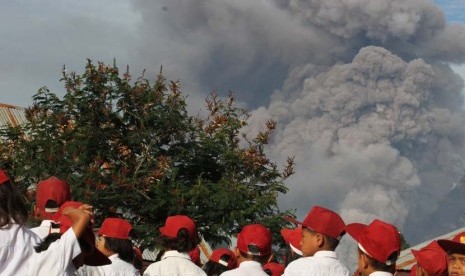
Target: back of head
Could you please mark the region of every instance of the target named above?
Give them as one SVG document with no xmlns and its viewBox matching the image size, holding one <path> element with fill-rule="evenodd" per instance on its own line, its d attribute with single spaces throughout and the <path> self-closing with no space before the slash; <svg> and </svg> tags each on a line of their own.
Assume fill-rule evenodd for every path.
<svg viewBox="0 0 465 276">
<path fill-rule="evenodd" d="M 6 226 L 13 222 L 17 224 L 22 224 L 26 223 L 28 216 L 27 210 L 22 197 L 19 191 L 16 187 L 10 180 L 9 176 L 8 176 L 4 170 L 0 170 L 0 227 Z"/>
<path fill-rule="evenodd" d="M 251 225 L 246 225 L 238 235 L 237 238 L 237 247 L 240 252 L 245 256 L 256 257 L 253 259 L 260 260 L 262 263 L 271 253 L 271 247 L 272 243 L 271 238 L 271 233 L 269 229 L 260 224 L 249 224 Z"/>
<path fill-rule="evenodd" d="M 119 218 L 106 218 L 103 222 L 98 232 L 99 237 L 97 247 L 99 250 L 102 246 L 99 243 L 101 237 L 105 240 L 103 244 L 104 250 L 106 252 L 111 252 L 111 254 L 118 254 L 121 259 L 127 262 L 132 264 L 134 261 L 134 250 L 132 242 L 130 236 L 133 229 L 132 225 L 127 221 L 123 219 Z"/>
<path fill-rule="evenodd" d="M 360 252 L 368 256 L 372 262 L 372 266 L 377 270 L 384 271 L 388 271 L 393 268 L 400 253 L 401 245 L 400 234 L 396 227 L 386 222 L 376 219 L 371 223 L 368 226 L 360 223 L 354 223 L 347 225 L 346 230 L 358 243 L 358 247 Z"/>
<path fill-rule="evenodd" d="M 187 216 L 183 215 L 177 215 L 173 216 L 169 216 L 166 220 L 165 225 L 159 228 L 162 237 L 162 241 L 163 247 L 167 250 L 176 250 L 179 252 L 187 253 L 192 250 L 197 246 L 198 242 L 198 236 L 195 223 L 192 219 Z"/>
<path fill-rule="evenodd" d="M 300 222 L 292 219 L 289 219 L 293 222 L 311 230 L 325 235 L 337 240 L 340 240 L 345 233 L 345 224 L 341 217 L 335 212 L 331 210 L 321 206 L 313 206 L 305 218 L 304 221 Z"/>
<path fill-rule="evenodd" d="M 233 269 L 237 267 L 237 260 L 234 252 L 229 249 L 225 248 L 220 248 L 214 250 L 211 255 L 208 262 L 204 265 L 203 270 L 210 276 L 215 275 L 219 275 L 224 272 Z"/>
<path fill-rule="evenodd" d="M 54 176 L 53 176 L 39 182 L 37 186 L 36 199 L 36 207 L 39 214 L 42 219 L 53 219 L 53 214 L 57 212 L 59 207 L 65 202 L 71 200 L 71 194 L 69 185 L 64 181 Z"/>
</svg>

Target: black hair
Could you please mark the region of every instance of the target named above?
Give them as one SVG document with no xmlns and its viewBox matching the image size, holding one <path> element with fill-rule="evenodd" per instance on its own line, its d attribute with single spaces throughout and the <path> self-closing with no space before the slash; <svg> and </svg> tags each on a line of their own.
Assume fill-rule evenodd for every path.
<svg viewBox="0 0 465 276">
<path fill-rule="evenodd" d="M 50 245 L 52 243 L 61 238 L 61 234 L 59 233 L 51 233 L 43 239 L 41 243 L 40 243 L 36 246 L 34 248 L 37 253 L 39 253 L 43 251 L 46 251 Z"/>
<path fill-rule="evenodd" d="M 393 273 L 395 272 L 396 261 L 398 257 L 398 252 L 393 252 L 388 258 L 388 262 L 389 260 L 392 264 L 389 265 L 385 263 L 383 263 L 375 259 L 359 249 L 358 249 L 360 254 L 361 254 L 365 255 L 371 267 L 377 271 L 381 271 Z"/>
<path fill-rule="evenodd" d="M 264 272 L 269 275 L 272 276 L 273 274 L 273 272 L 269 269 L 264 269 Z"/>
<path fill-rule="evenodd" d="M 161 244 L 165 250 L 176 250 L 179 252 L 183 253 L 187 253 L 189 252 L 197 246 L 199 242 L 197 236 L 191 237 L 190 237 L 188 232 L 185 228 L 181 228 L 183 229 L 179 230 L 176 238 L 170 238 L 162 235 L 161 238 Z"/>
<path fill-rule="evenodd" d="M 208 276 L 218 276 L 224 272 L 230 270 L 230 268 L 229 267 L 214 261 L 210 260 L 203 266 L 203 269 Z M 229 255 L 225 254 L 221 256 L 220 260 L 229 263 L 230 258 L 231 258 Z"/>
<path fill-rule="evenodd" d="M 134 255 L 135 255 L 133 247 L 131 240 L 127 239 L 121 239 L 102 236 L 105 239 L 104 248 L 108 250 L 118 254 L 120 259 L 132 264 L 134 260 Z"/>
<path fill-rule="evenodd" d="M 133 261 L 132 263 L 135 268 L 140 271 L 142 269 L 143 265 L 143 260 L 139 259 L 139 257 L 136 252 L 137 251 L 133 249 Z"/>
<path fill-rule="evenodd" d="M 239 254 L 244 258 L 248 259 L 261 263 L 262 265 L 268 262 L 268 260 L 270 257 L 271 254 L 272 253 L 261 256 L 248 254 L 243 252 L 239 250 Z"/>
<path fill-rule="evenodd" d="M 335 251 L 340 242 L 339 239 L 334 238 L 330 236 L 316 231 L 307 227 L 304 227 L 306 228 L 302 228 L 307 230 L 313 234 L 319 234 L 323 236 L 327 245 L 329 250 Z M 341 236 L 342 236 L 346 233 L 344 232 Z"/>
<path fill-rule="evenodd" d="M 160 261 L 162 257 L 166 251 L 165 249 L 161 249 L 157 254 L 156 259 L 155 257 L 155 262 L 156 262 Z"/>
<path fill-rule="evenodd" d="M 28 211 L 24 203 L 23 198 L 20 193 L 16 186 L 9 180 L 0 185 L 0 227 L 3 227 L 12 223 L 12 219 L 16 224 L 24 225 L 27 221 L 28 217 Z"/>
<path fill-rule="evenodd" d="M 47 201 L 45 205 L 45 208 L 58 208 L 60 207 L 56 201 L 50 199 L 48 200 Z"/>
</svg>

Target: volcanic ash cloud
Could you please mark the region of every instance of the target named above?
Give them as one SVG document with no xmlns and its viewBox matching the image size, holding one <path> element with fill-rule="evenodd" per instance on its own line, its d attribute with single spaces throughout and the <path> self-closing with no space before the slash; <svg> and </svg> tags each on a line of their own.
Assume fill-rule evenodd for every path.
<svg viewBox="0 0 465 276">
<path fill-rule="evenodd" d="M 446 196 L 453 182 L 463 174 L 463 159 L 464 117 L 460 105 L 464 102 L 460 93 L 461 79 L 453 74 L 447 66 L 431 65 L 420 59 L 407 62 L 383 48 L 371 46 L 361 49 L 350 64 L 335 65 L 325 72 L 304 78 L 300 72 L 291 73 L 283 91 L 278 91 L 269 107 L 257 110 L 258 117 L 270 116 L 279 122 L 279 129 L 274 141 L 272 154 L 279 159 L 289 156 L 296 156 L 296 174 L 289 182 L 290 191 L 281 201 L 284 208 L 297 208 L 298 214 L 303 216 L 313 204 L 321 204 L 340 210 L 346 221 L 370 222 L 375 217 L 395 223 L 402 229 L 406 220 L 413 216 L 420 222 L 422 217 L 430 215 Z M 450 85 L 444 85 L 444 76 L 448 76 Z M 300 67 L 305 71 L 312 65 Z"/>
</svg>

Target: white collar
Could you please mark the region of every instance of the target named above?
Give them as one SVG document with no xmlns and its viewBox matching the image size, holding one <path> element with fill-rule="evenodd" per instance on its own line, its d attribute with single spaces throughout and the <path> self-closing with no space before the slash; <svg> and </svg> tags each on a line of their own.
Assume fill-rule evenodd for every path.
<svg viewBox="0 0 465 276">
<path fill-rule="evenodd" d="M 324 250 L 316 252 L 313 256 L 316 257 L 320 257 L 329 258 L 338 259 L 337 253 L 333 251 Z"/>
<path fill-rule="evenodd" d="M 261 268 L 262 266 L 259 262 L 250 260 L 245 260 L 247 261 L 242 261 L 239 265 L 239 267 L 257 267 Z"/>
<path fill-rule="evenodd" d="M 162 260 L 163 260 L 170 257 L 185 258 L 183 259 L 191 260 L 188 254 L 189 253 L 183 253 L 179 252 L 176 250 L 169 250 L 164 253 L 161 259 Z"/>
</svg>

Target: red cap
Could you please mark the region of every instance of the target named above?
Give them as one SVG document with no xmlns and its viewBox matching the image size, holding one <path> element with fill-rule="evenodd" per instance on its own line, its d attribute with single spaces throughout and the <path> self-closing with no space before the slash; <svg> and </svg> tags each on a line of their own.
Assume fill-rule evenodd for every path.
<svg viewBox="0 0 465 276">
<path fill-rule="evenodd" d="M 451 240 L 438 240 L 439 245 L 443 250 L 447 252 L 451 251 L 453 253 L 465 254 L 465 232 L 462 232 L 458 234 Z"/>
<path fill-rule="evenodd" d="M 292 250 L 296 253 L 302 256 L 303 254 L 301 250 L 302 229 L 300 225 L 299 227 L 292 229 L 287 228 L 283 228 L 280 232 L 286 242 L 290 245 Z"/>
<path fill-rule="evenodd" d="M 84 264 L 91 266 L 100 266 L 104 265 L 111 264 L 111 261 L 97 249 L 95 247 L 95 236 L 93 232 L 92 225 L 89 225 L 79 239 L 86 242 L 86 243 L 94 248 L 91 255 L 87 255 L 84 260 Z M 84 203 L 73 201 L 67 201 L 61 205 L 54 217 L 55 222 L 60 222 L 60 233 L 62 234 L 66 232 L 70 227 L 71 229 L 72 224 L 71 220 L 66 216 L 62 214 L 64 209 L 68 207 L 79 208 Z"/>
<path fill-rule="evenodd" d="M 395 226 L 377 219 L 375 219 L 371 224 L 367 225 L 359 223 L 353 223 L 346 226 L 346 230 L 358 243 L 359 248 L 368 255 L 380 262 L 389 265 L 395 263 L 395 260 L 391 260 L 387 259 L 394 253 L 397 253 L 397 257 L 399 256 L 401 247 L 400 235 Z"/>
<path fill-rule="evenodd" d="M 197 266 L 201 266 L 200 251 L 199 247 L 197 245 L 195 248 L 190 251 L 189 252 L 189 256 L 192 262 L 196 264 Z"/>
<path fill-rule="evenodd" d="M 284 273 L 285 267 L 281 264 L 273 262 L 268 262 L 270 263 L 266 263 L 263 267 L 263 270 L 268 270 L 272 272 L 271 276 L 280 276 Z"/>
<path fill-rule="evenodd" d="M 319 233 L 327 235 L 336 239 L 340 239 L 345 233 L 345 223 L 339 215 L 333 211 L 320 206 L 314 206 L 310 211 L 302 223 L 291 218 L 287 218 L 291 221 L 297 224 L 300 224 L 304 227 L 306 227 Z"/>
<path fill-rule="evenodd" d="M 271 253 L 271 231 L 260 224 L 252 224 L 250 225 L 246 225 L 238 235 L 237 238 L 237 248 L 242 252 L 251 255 L 262 256 L 267 255 Z"/>
<path fill-rule="evenodd" d="M 53 215 L 49 213 L 54 213 L 58 210 L 46 210 L 45 208 L 47 201 L 52 200 L 56 202 L 59 207 L 66 201 L 71 200 L 71 194 L 69 185 L 65 181 L 61 180 L 54 176 L 47 179 L 40 181 L 37 186 L 36 199 L 36 205 L 40 213 L 43 217 L 47 219 L 51 219 Z"/>
<path fill-rule="evenodd" d="M 411 250 L 413 255 L 414 255 L 417 262 L 418 266 L 422 267 L 430 275 L 440 275 L 444 274 L 447 270 L 447 255 L 442 249 L 436 241 L 434 241 L 419 250 Z"/>
<path fill-rule="evenodd" d="M 130 239 L 129 234 L 132 229 L 132 227 L 130 223 L 123 219 L 119 218 L 106 218 L 103 223 L 101 227 L 98 232 L 98 235 L 101 235 L 107 237 L 121 239 L 126 239 L 124 240 Z"/>
<path fill-rule="evenodd" d="M 192 238 L 196 236 L 196 227 L 194 221 L 187 216 L 183 215 L 176 215 L 174 216 L 170 216 L 166 219 L 165 226 L 159 228 L 159 231 L 165 236 L 171 238 L 176 238 L 178 234 L 178 233 L 182 228 L 186 229 L 188 233 L 190 238 Z"/>
<path fill-rule="evenodd" d="M 213 251 L 210 257 L 210 260 L 214 262 L 218 263 L 231 269 L 233 269 L 237 267 L 237 259 L 234 253 L 234 252 L 229 249 L 225 248 L 220 248 Z M 228 261 L 221 260 L 221 258 L 226 255 L 229 256 Z"/>
<path fill-rule="evenodd" d="M 410 272 L 410 276 L 416 276 L 417 264 L 416 264 L 412 266 Z"/>
<path fill-rule="evenodd" d="M 0 185 L 6 183 L 8 180 L 9 182 L 9 177 L 6 173 L 5 171 L 0 169 Z"/>
</svg>

